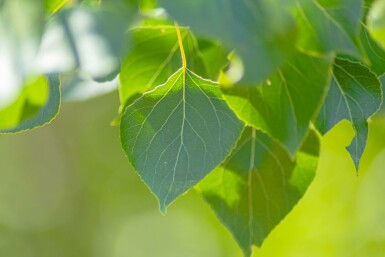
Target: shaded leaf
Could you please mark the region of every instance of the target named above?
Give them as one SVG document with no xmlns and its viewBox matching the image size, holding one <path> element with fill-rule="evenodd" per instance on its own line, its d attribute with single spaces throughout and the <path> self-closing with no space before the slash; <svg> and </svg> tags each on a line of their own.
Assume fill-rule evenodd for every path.
<svg viewBox="0 0 385 257">
<path fill-rule="evenodd" d="M 179 196 L 192 187 L 223 161 L 235 145 L 240 135 L 243 125 L 229 108 L 224 100 L 217 84 L 199 77 L 192 72 L 182 68 L 172 75 L 166 83 L 145 94 L 126 109 L 121 120 L 121 139 L 122 145 L 132 165 L 159 200 L 161 210 L 165 211 L 167 206 Z"/>
<path fill-rule="evenodd" d="M 378 76 L 379 76 L 385 73 L 385 50 L 373 39 L 365 25 L 363 23 L 361 31 L 360 36 L 361 41 L 366 54 L 369 60 L 369 66 L 371 70 L 372 71 Z"/>
<path fill-rule="evenodd" d="M 242 84 L 247 85 L 260 82 L 265 79 L 281 65 L 286 57 L 291 54 L 296 35 L 294 23 L 292 19 L 279 4 L 278 1 L 272 0 L 268 1 L 252 0 L 243 1 L 233 0 L 205 0 L 187 1 L 159 0 L 159 5 L 165 8 L 170 15 L 181 23 L 190 27 L 194 33 L 198 36 L 210 39 L 219 40 L 230 50 L 235 49 L 237 53 L 241 56 L 243 62 L 244 74 L 242 80 Z"/>
<path fill-rule="evenodd" d="M 358 41 L 361 18 L 363 14 L 363 5 L 361 0 L 296 0 L 294 11 L 297 21 L 299 29 L 299 38 L 297 43 L 298 47 L 307 51 L 319 53 L 332 52 L 334 51 L 348 53 L 360 56 L 360 51 L 357 43 Z"/>
<path fill-rule="evenodd" d="M 44 125 L 49 123 L 57 114 L 59 110 L 61 100 L 60 99 L 60 83 L 59 79 L 57 75 L 49 75 L 46 77 L 42 78 L 37 81 L 37 83 L 42 83 L 48 87 L 48 97 L 44 105 L 40 106 L 36 105 L 36 102 L 41 103 L 41 99 L 31 101 L 31 95 L 29 95 L 29 98 L 23 100 L 20 106 L 21 108 L 12 113 L 18 116 L 17 123 L 10 127 L 4 128 L 0 128 L 0 133 L 15 133 L 33 129 L 33 128 L 40 127 Z M 34 96 L 40 98 L 45 95 L 40 91 L 37 91 L 38 96 Z"/>
<path fill-rule="evenodd" d="M 247 127 L 244 131 L 234 150 L 224 163 L 207 176 L 202 182 L 198 184 L 197 189 L 210 206 L 221 221 L 230 231 L 246 256 L 250 256 L 252 245 L 260 246 L 264 240 L 275 226 L 284 218 L 303 195 L 314 177 L 318 161 L 319 142 L 315 133 L 311 133 L 306 141 L 302 151 L 297 154 L 294 162 L 282 146 L 264 134 L 251 127 Z"/>
<path fill-rule="evenodd" d="M 324 134 L 340 121 L 345 119 L 350 121 L 356 134 L 351 143 L 347 148 L 352 158 L 358 171 L 360 159 L 365 148 L 368 134 L 368 125 L 367 121 L 379 108 L 382 102 L 382 95 L 381 84 L 375 74 L 370 71 L 367 67 L 360 63 L 341 58 L 336 58 L 333 69 L 333 74 L 328 95 L 315 123 L 320 132 Z"/>
<path fill-rule="evenodd" d="M 199 47 L 199 51 L 201 54 L 201 58 L 207 73 L 207 78 L 217 81 L 221 72 L 228 62 L 228 56 L 229 54 L 219 43 L 206 40 L 198 40 Z"/>
<path fill-rule="evenodd" d="M 240 118 L 248 124 L 253 126 L 265 132 L 283 144 L 293 156 L 299 148 L 309 128 L 309 123 L 318 112 L 324 100 L 328 88 L 330 64 L 331 62 L 330 58 L 314 58 L 299 52 L 288 59 L 283 67 L 260 86 L 244 88 L 236 87 L 228 89 L 223 89 L 227 102 Z"/>
</svg>

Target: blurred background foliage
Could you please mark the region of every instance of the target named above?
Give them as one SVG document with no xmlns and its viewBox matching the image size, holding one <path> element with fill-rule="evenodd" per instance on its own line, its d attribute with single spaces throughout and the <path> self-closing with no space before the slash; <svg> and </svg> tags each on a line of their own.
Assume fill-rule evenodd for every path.
<svg viewBox="0 0 385 257">
<path fill-rule="evenodd" d="M 15 135 L 0 135 L 0 257 L 150 257 L 241 257 L 242 253 L 228 231 L 221 225 L 207 205 L 192 190 L 169 208 L 166 217 L 160 214 L 156 200 L 129 165 L 120 146 L 117 128 L 108 125 L 116 115 L 120 104 L 118 93 L 114 92 L 104 97 L 82 102 L 74 102 L 63 105 L 59 116 L 50 125 L 38 130 Z M 11 104 L 13 117 L 24 117 L 33 114 L 47 99 L 37 99 L 32 92 L 37 89 L 47 93 L 46 85 L 32 82 L 41 80 L 41 73 L 68 72 L 62 78 L 62 94 L 65 101 L 81 100 L 114 90 L 119 86 L 116 77 L 119 56 L 126 50 L 121 42 L 132 40 L 123 36 L 127 25 L 123 22 L 134 22 L 135 16 L 127 20 L 126 11 L 136 12 L 132 7 L 136 0 L 104 0 L 104 10 L 76 9 L 66 10 L 44 26 L 43 13 L 48 17 L 63 3 L 69 7 L 74 4 L 99 6 L 99 0 L 69 1 L 54 0 L 46 1 L 43 7 L 40 0 L 0 0 L 0 87 L 0 127 L 11 127 L 16 124 L 4 124 L 1 119 L 10 109 L 2 109 Z M 325 257 L 354 257 L 358 256 L 381 257 L 385 255 L 385 207 L 383 203 L 385 192 L 385 144 L 385 116 L 380 114 L 371 121 L 368 145 L 363 158 L 359 175 L 355 176 L 355 168 L 345 148 L 350 142 L 354 134 L 349 122 L 342 122 L 322 139 L 321 158 L 316 177 L 305 196 L 289 215 L 272 233 L 260 249 L 255 248 L 254 257 Z M 370 24 L 375 37 L 383 41 L 383 13 L 377 12 Z M 154 6 L 154 0 L 145 0 L 141 8 L 146 11 Z M 122 7 L 116 16 L 112 18 L 108 8 Z M 81 39 L 77 42 L 66 42 L 66 38 L 72 34 Z M 60 42 L 62 51 L 50 51 L 50 47 Z M 88 54 L 82 57 L 77 50 L 86 49 L 97 55 Z M 80 18 L 89 21 L 88 26 L 77 26 Z M 103 43 L 106 38 L 118 38 L 117 42 Z M 106 61 L 96 67 L 94 58 Z M 119 47 L 112 49 L 105 47 L 110 43 Z M 107 18 L 111 23 L 100 26 Z M 103 30 L 94 31 L 95 24 Z M 105 74 L 99 78 L 100 68 Z"/>
<path fill-rule="evenodd" d="M 191 191 L 170 207 L 166 216 L 160 215 L 157 202 L 129 165 L 120 146 L 116 128 L 108 125 L 119 106 L 118 93 L 112 93 L 107 96 L 80 103 L 72 103 L 64 105 L 60 114 L 50 125 L 38 130 L 16 135 L 0 135 L 0 256 L 15 257 L 84 257 L 88 256 L 99 257 L 176 257 L 180 256 L 197 257 L 235 257 L 243 255 L 229 233 L 217 220 L 209 208 L 195 192 Z M 260 250 L 256 248 L 253 256 L 306 257 L 328 256 L 332 257 L 385 256 L 385 207 L 382 202 L 385 191 L 385 147 L 383 143 L 385 136 L 385 118 L 379 114 L 370 124 L 370 132 L 368 146 L 363 158 L 361 173 L 356 177 L 354 166 L 344 146 L 348 145 L 354 132 L 348 122 L 342 122 L 322 139 L 320 164 L 314 181 L 301 201 L 280 225 L 275 228 Z"/>
</svg>

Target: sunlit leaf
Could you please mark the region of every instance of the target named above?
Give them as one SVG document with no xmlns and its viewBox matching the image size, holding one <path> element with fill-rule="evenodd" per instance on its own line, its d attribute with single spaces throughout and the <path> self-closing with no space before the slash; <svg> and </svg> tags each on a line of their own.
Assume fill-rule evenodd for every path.
<svg viewBox="0 0 385 257">
<path fill-rule="evenodd" d="M 288 15 L 276 0 L 265 1 L 255 0 L 240 1 L 236 0 L 205 0 L 187 1 L 159 0 L 159 5 L 165 8 L 169 14 L 183 25 L 190 26 L 193 31 L 199 36 L 210 39 L 218 39 L 230 50 L 234 49 L 242 57 L 244 73 L 242 80 L 243 85 L 250 85 L 250 83 L 257 83 L 265 79 L 279 67 L 287 56 L 291 54 L 296 35 L 294 23 L 290 16 Z"/>
<path fill-rule="evenodd" d="M 265 132 L 283 144 L 293 156 L 299 148 L 309 128 L 309 123 L 317 113 L 323 102 L 328 88 L 331 58 L 314 58 L 299 52 L 288 59 L 283 67 L 260 86 L 243 88 L 237 87 L 223 90 L 226 99 L 230 106 L 243 121 Z"/>
<path fill-rule="evenodd" d="M 132 38 L 130 46 L 128 50 L 129 54 L 123 59 L 120 75 L 121 84 L 119 89 L 121 102 L 123 107 L 130 103 L 143 93 L 154 88 L 156 86 L 163 83 L 182 66 L 181 61 L 177 36 L 176 31 L 174 26 L 166 25 L 143 25 L 145 26 L 133 28 L 131 32 Z M 181 32 L 183 39 L 183 43 L 189 68 L 202 75 L 202 66 L 199 59 L 197 45 L 195 39 L 188 28 L 181 28 Z"/>
<path fill-rule="evenodd" d="M 74 3 L 74 1 L 72 0 L 44 0 L 44 6 L 45 10 L 48 15 L 52 15 L 58 12 L 62 9 Z"/>
<path fill-rule="evenodd" d="M 341 58 L 336 58 L 333 69 L 333 75 L 330 89 L 328 95 L 316 121 L 316 125 L 320 132 L 324 134 L 340 121 L 344 119 L 349 120 L 352 124 L 356 134 L 351 143 L 347 148 L 352 158 L 357 169 L 358 169 L 361 157 L 365 148 L 368 135 L 368 125 L 367 121 L 379 108 L 382 102 L 382 95 L 381 84 L 376 75 L 361 63 Z"/>
<path fill-rule="evenodd" d="M 264 134 L 251 127 L 247 127 L 244 131 L 234 150 L 224 163 L 207 176 L 198 186 L 198 190 L 224 225 L 228 228 L 244 252 L 245 256 L 250 256 L 252 245 L 260 246 L 274 227 L 284 218 L 303 195 L 313 178 L 317 167 L 319 142 L 315 134 L 311 133 L 303 148 L 297 155 L 294 162 L 282 146 Z"/>
<path fill-rule="evenodd" d="M 161 210 L 165 211 L 166 207 L 178 197 L 192 187 L 223 161 L 235 145 L 243 127 L 241 123 L 227 105 L 217 84 L 201 78 L 189 70 L 181 69 L 172 75 L 166 83 L 145 94 L 126 109 L 121 120 L 121 137 L 122 145 L 132 165 L 159 200 Z"/>
<path fill-rule="evenodd" d="M 23 95 L 21 102 L 17 104 L 16 109 L 11 110 L 10 116 L 0 114 L 0 126 L 4 120 L 7 127 L 0 127 L 0 133 L 15 133 L 28 130 L 45 125 L 55 118 L 59 110 L 61 100 L 60 97 L 60 83 L 57 75 L 49 75 L 46 77 L 42 77 L 35 81 L 31 88 L 28 91 L 25 97 Z M 44 94 L 48 94 L 47 100 L 45 99 Z M 11 120 L 12 124 L 8 124 Z M 48 89 L 47 93 L 44 92 Z"/>
</svg>

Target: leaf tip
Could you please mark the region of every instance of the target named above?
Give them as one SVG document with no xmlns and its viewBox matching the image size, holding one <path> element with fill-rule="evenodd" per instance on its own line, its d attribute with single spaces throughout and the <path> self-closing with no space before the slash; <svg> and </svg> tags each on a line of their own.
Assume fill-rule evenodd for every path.
<svg viewBox="0 0 385 257">
<path fill-rule="evenodd" d="M 166 215 L 169 204 L 167 204 L 164 200 L 163 202 L 157 197 L 159 205 L 159 209 L 160 213 L 164 216 Z"/>
</svg>

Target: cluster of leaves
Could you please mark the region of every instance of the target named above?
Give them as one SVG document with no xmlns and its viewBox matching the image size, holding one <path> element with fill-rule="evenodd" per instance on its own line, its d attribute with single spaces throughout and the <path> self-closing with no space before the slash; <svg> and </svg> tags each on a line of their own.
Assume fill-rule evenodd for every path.
<svg viewBox="0 0 385 257">
<path fill-rule="evenodd" d="M 197 190 L 232 234 L 246 255 L 250 255 L 252 245 L 260 245 L 274 227 L 284 218 L 303 195 L 314 177 L 319 153 L 319 134 L 324 134 L 342 119 L 350 120 L 356 134 L 347 148 L 357 169 L 364 150 L 368 134 L 368 119 L 380 108 L 382 101 L 381 81 L 385 81 L 385 1 L 337 0 L 209 0 L 174 1 L 170 0 L 83 0 L 0 0 L 0 133 L 14 133 L 32 129 L 48 123 L 57 115 L 61 101 L 83 100 L 118 88 L 121 105 L 118 118 L 112 123 L 119 124 L 122 146 L 131 164 L 158 199 L 162 212 L 178 197 L 193 187 Z"/>
</svg>

